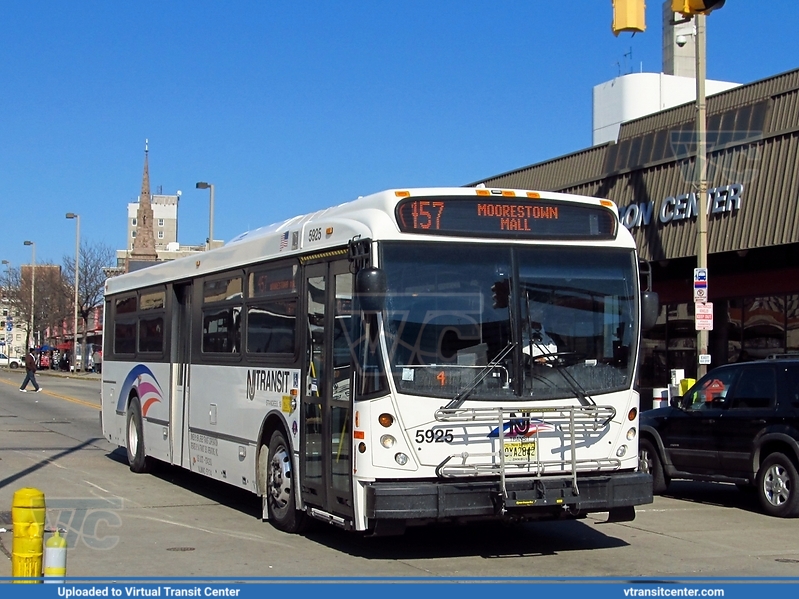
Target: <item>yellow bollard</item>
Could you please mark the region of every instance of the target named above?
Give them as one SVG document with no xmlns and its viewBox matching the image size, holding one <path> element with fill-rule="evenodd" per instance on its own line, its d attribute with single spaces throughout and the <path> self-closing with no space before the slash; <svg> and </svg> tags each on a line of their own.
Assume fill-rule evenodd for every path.
<svg viewBox="0 0 799 599">
<path fill-rule="evenodd" d="M 12 576 L 32 579 L 15 581 L 22 583 L 31 583 L 42 582 L 34 579 L 42 577 L 43 539 L 46 512 L 44 493 L 35 488 L 22 488 L 15 492 L 13 497 L 12 512 L 13 537 L 12 546 Z"/>
<path fill-rule="evenodd" d="M 43 570 L 45 583 L 54 582 L 63 582 L 66 572 L 67 542 L 65 538 L 61 537 L 57 529 L 55 532 L 45 543 L 44 554 L 44 566 Z"/>
</svg>

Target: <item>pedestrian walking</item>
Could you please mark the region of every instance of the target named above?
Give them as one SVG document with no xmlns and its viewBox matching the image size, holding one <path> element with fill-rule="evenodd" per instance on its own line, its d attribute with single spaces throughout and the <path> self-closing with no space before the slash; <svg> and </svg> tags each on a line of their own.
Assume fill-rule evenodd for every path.
<svg viewBox="0 0 799 599">
<path fill-rule="evenodd" d="M 31 348 L 25 358 L 26 374 L 25 378 L 20 388 L 20 392 L 27 392 L 26 386 L 27 387 L 28 382 L 32 383 L 34 387 L 34 392 L 40 392 L 41 388 L 36 381 L 35 374 L 37 366 L 36 363 L 36 359 L 33 352 L 33 348 Z"/>
</svg>

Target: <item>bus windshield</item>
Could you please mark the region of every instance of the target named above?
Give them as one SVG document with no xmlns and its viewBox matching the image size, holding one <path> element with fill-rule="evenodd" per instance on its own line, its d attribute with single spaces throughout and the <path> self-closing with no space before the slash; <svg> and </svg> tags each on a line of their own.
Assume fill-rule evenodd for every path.
<svg viewBox="0 0 799 599">
<path fill-rule="evenodd" d="M 633 250 L 574 247 L 440 244 L 387 242 L 381 245 L 381 266 L 387 274 L 386 334 L 391 372 L 399 393 L 451 399 L 468 394 L 470 400 L 547 399 L 587 397 L 631 387 L 637 346 L 633 318 L 637 310 L 637 273 Z"/>
</svg>

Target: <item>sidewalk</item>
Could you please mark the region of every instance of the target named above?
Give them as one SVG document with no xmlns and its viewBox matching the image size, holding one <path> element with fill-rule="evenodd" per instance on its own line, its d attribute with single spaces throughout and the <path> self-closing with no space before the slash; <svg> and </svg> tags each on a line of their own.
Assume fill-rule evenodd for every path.
<svg viewBox="0 0 799 599">
<path fill-rule="evenodd" d="M 101 380 L 101 374 L 92 372 L 70 372 L 46 369 L 41 370 L 36 370 L 36 377 L 46 376 L 49 377 L 72 378 L 86 380 Z M 25 373 L 25 368 L 13 369 L 6 367 L 0 367 L 0 372 L 10 374 L 21 374 L 23 377 Z"/>
</svg>

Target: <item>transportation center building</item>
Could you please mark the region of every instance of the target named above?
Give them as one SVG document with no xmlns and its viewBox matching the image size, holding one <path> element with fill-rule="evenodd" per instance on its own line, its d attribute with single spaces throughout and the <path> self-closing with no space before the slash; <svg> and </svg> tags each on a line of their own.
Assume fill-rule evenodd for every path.
<svg viewBox="0 0 799 599">
<path fill-rule="evenodd" d="M 707 296 L 713 307 L 713 329 L 709 335 L 710 368 L 724 363 L 762 359 L 776 353 L 799 352 L 799 69 L 707 97 L 708 235 Z M 642 391 L 642 407 L 647 407 L 649 389 L 668 385 L 670 369 L 684 369 L 686 377 L 696 377 L 698 359 L 694 313 L 694 269 L 696 265 L 697 231 L 695 101 L 620 124 L 617 140 L 476 182 L 491 188 L 519 188 L 573 193 L 610 199 L 618 205 L 621 220 L 635 238 L 640 258 L 651 268 L 653 290 L 659 294 L 662 309 L 656 326 L 644 334 L 639 384 Z"/>
</svg>

